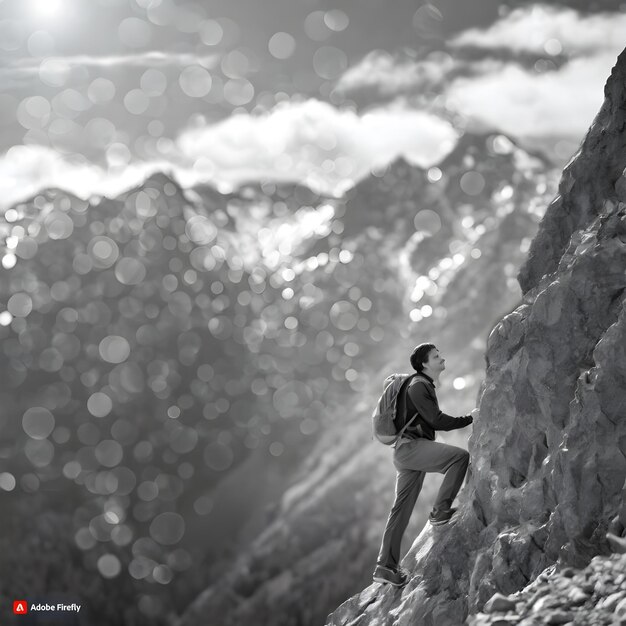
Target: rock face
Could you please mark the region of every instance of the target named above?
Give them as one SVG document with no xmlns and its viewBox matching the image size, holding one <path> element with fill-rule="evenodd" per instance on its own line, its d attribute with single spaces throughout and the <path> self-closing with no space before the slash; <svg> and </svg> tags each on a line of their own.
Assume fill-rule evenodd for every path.
<svg viewBox="0 0 626 626">
<path fill-rule="evenodd" d="M 416 540 L 403 564 L 413 571 L 413 578 L 402 591 L 372 586 L 346 602 L 328 617 L 328 625 L 416 624 L 438 626 L 463 624 L 468 615 L 478 613 L 496 592 L 506 596 L 521 589 L 551 565 L 585 567 L 595 555 L 609 554 L 606 532 L 622 506 L 622 490 L 626 473 L 626 182 L 626 53 L 622 53 L 605 88 L 606 100 L 577 155 L 564 172 L 557 197 L 546 213 L 519 278 L 523 293 L 522 303 L 495 326 L 488 340 L 486 377 L 470 444 L 471 463 L 468 484 L 460 495 L 460 511 L 455 522 L 435 529 L 427 527 Z M 551 623 L 570 621 L 570 616 L 556 615 Z"/>
</svg>

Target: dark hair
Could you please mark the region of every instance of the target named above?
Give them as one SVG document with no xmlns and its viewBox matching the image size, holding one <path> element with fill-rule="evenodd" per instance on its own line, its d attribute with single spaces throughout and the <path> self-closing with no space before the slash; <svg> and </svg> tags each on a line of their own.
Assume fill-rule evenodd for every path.
<svg viewBox="0 0 626 626">
<path fill-rule="evenodd" d="M 412 368 L 418 372 L 422 372 L 424 363 L 428 360 L 428 357 L 431 351 L 437 347 L 431 343 L 422 343 L 415 347 L 410 357 L 410 361 Z"/>
</svg>

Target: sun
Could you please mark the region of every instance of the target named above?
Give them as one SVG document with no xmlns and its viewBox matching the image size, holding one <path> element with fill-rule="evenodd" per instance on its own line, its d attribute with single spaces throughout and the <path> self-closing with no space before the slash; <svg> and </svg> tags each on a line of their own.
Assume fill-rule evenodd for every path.
<svg viewBox="0 0 626 626">
<path fill-rule="evenodd" d="M 62 0 L 30 0 L 31 11 L 35 16 L 47 18 L 53 17 L 59 14 L 63 4 Z"/>
</svg>

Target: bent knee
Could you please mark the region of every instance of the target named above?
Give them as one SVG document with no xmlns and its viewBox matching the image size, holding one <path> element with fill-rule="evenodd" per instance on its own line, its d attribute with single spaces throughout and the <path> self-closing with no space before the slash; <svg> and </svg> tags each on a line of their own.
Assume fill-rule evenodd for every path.
<svg viewBox="0 0 626 626">
<path fill-rule="evenodd" d="M 459 448 L 459 453 L 458 451 L 456 462 L 466 464 L 466 466 L 469 462 L 470 456 L 468 451 Z"/>
</svg>

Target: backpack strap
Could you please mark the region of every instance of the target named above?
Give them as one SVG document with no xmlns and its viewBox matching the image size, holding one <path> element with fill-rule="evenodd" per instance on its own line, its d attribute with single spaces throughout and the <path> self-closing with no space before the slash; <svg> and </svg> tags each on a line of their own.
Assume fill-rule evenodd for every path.
<svg viewBox="0 0 626 626">
<path fill-rule="evenodd" d="M 410 401 L 410 397 L 408 394 L 408 390 L 411 385 L 416 381 L 424 382 L 425 383 L 430 382 L 425 378 L 417 374 L 412 377 L 406 388 L 406 396 Z M 419 416 L 419 412 L 417 410 L 414 415 L 408 420 L 398 434 L 398 441 L 404 432 L 413 421 Z M 414 403 L 411 401 L 412 405 Z"/>
</svg>

